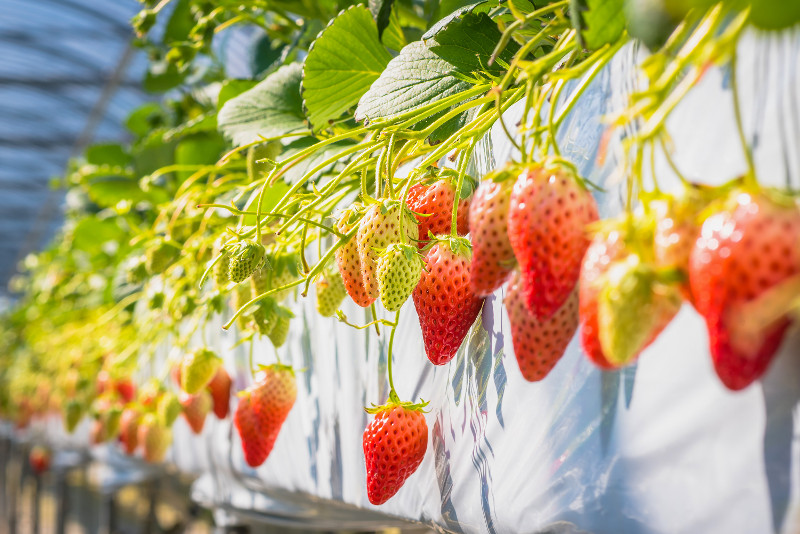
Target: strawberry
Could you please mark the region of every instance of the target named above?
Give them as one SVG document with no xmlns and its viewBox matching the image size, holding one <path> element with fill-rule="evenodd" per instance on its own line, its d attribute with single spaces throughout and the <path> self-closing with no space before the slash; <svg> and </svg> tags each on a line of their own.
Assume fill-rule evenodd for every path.
<svg viewBox="0 0 800 534">
<path fill-rule="evenodd" d="M 213 403 L 213 410 L 216 416 L 220 419 L 225 419 L 229 412 L 229 408 L 232 380 L 224 366 L 220 365 L 212 380 L 208 384 L 207 388 L 211 396 Z"/>
<path fill-rule="evenodd" d="M 418 245 L 420 249 L 427 245 L 429 235 L 449 234 L 451 229 L 453 204 L 455 199 L 455 189 L 452 177 L 441 179 L 430 185 L 421 183 L 415 184 L 410 188 L 407 200 L 407 205 L 409 209 L 417 214 L 419 240 Z M 457 235 L 466 235 L 469 231 L 468 222 L 469 210 L 473 185 L 472 179 L 467 177 L 462 185 L 462 192 L 457 213 Z"/>
<path fill-rule="evenodd" d="M 206 417 L 211 409 L 213 401 L 210 394 L 206 391 L 202 391 L 194 396 L 184 392 L 180 393 L 179 397 L 182 408 L 182 414 L 192 430 L 196 434 L 201 434 L 203 429 Z"/>
<path fill-rule="evenodd" d="M 240 436 L 246 461 L 252 468 L 261 465 L 267 458 L 273 447 L 283 423 L 288 415 L 295 401 L 297 392 L 293 370 L 289 367 L 278 364 L 263 367 L 256 375 L 256 382 L 241 394 L 234 417 L 234 423 Z"/>
<path fill-rule="evenodd" d="M 196 394 L 206 386 L 213 377 L 221 363 L 221 359 L 211 350 L 204 348 L 198 348 L 184 356 L 181 362 L 181 383 L 184 390 L 190 394 Z"/>
<path fill-rule="evenodd" d="M 253 410 L 252 401 L 252 392 L 250 388 L 241 393 L 234 415 L 234 423 L 241 440 L 245 459 L 248 465 L 252 467 L 257 467 L 265 461 L 269 453 L 266 443 L 268 438 L 262 433 L 259 418 Z"/>
<path fill-rule="evenodd" d="M 324 317 L 329 317 L 333 316 L 347 295 L 347 291 L 344 284 L 341 274 L 337 271 L 330 271 L 318 280 L 315 286 L 316 290 L 316 308 L 319 314 Z"/>
<path fill-rule="evenodd" d="M 524 303 L 524 294 L 520 272 L 516 272 L 509 283 L 504 303 L 509 317 L 514 353 L 523 377 L 529 381 L 539 381 L 546 377 L 563 355 L 578 326 L 578 299 L 577 288 L 556 313 L 548 319 L 539 320 L 528 311 Z"/>
<path fill-rule="evenodd" d="M 170 427 L 181 413 L 183 408 L 178 396 L 171 392 L 164 392 L 159 399 L 157 407 L 157 412 L 160 420 L 165 426 Z"/>
<path fill-rule="evenodd" d="M 277 254 L 273 254 L 269 257 L 271 269 L 270 288 L 279 288 L 287 285 L 296 280 L 300 273 L 296 255 L 290 251 Z M 277 292 L 273 295 L 276 301 L 282 301 L 293 291 L 293 287 L 285 290 Z"/>
<path fill-rule="evenodd" d="M 689 272 L 690 286 L 696 309 L 705 319 L 708 328 L 711 354 L 715 369 L 722 382 L 731 390 L 742 390 L 763 374 L 774 356 L 791 321 L 788 312 L 797 295 L 800 278 L 800 211 L 792 201 L 781 199 L 778 193 L 768 191 L 752 192 L 738 191 L 731 196 L 729 207 L 712 215 L 703 223 L 700 235 L 691 254 Z"/>
<path fill-rule="evenodd" d="M 139 403 L 145 407 L 153 407 L 159 398 L 164 388 L 162 384 L 157 379 L 151 379 L 139 390 Z M 176 382 L 180 383 L 180 377 Z M 180 366 L 178 363 L 178 367 L 180 370 Z"/>
<path fill-rule="evenodd" d="M 256 328 L 261 336 L 268 336 L 278 322 L 278 311 L 279 307 L 277 303 L 274 299 L 267 297 L 257 303 L 251 315 Z"/>
<path fill-rule="evenodd" d="M 383 504 L 396 494 L 405 482 L 417 470 L 425 455 L 428 438 L 428 430 L 426 421 L 420 405 L 410 405 L 406 403 L 397 403 L 390 401 L 387 405 L 366 410 L 376 415 L 364 431 L 362 442 L 366 466 L 366 482 L 369 501 L 375 505 Z"/>
<path fill-rule="evenodd" d="M 676 269 L 684 276 L 679 286 L 684 298 L 691 299 L 688 281 L 688 272 L 690 255 L 700 231 L 697 221 L 703 206 L 700 190 L 692 189 L 686 191 L 684 195 L 679 197 L 667 197 L 662 201 L 658 201 L 652 204 L 657 217 L 653 240 L 654 254 L 654 266 L 663 269 Z"/>
<path fill-rule="evenodd" d="M 124 401 L 125 402 L 131 402 L 134 400 L 136 392 L 136 388 L 130 377 L 125 377 L 114 380 L 113 385 L 115 390 Z"/>
<path fill-rule="evenodd" d="M 85 406 L 80 401 L 74 400 L 70 400 L 65 407 L 64 420 L 64 426 L 68 433 L 72 433 L 75 429 L 85 413 Z"/>
<path fill-rule="evenodd" d="M 269 366 L 262 366 L 256 374 L 253 388 L 253 408 L 260 418 L 262 426 L 265 432 L 274 432 L 276 436 L 278 431 L 288 415 L 296 399 L 297 390 L 294 371 L 291 367 L 280 364 L 274 364 Z"/>
<path fill-rule="evenodd" d="M 365 287 L 361 271 L 361 262 L 358 251 L 357 238 L 353 237 L 339 247 L 335 252 L 335 256 L 339 272 L 342 277 L 346 291 L 356 304 L 362 307 L 369 307 L 376 298 L 369 296 Z M 339 232 L 346 235 L 352 231 L 358 220 L 357 215 L 360 204 L 355 204 L 349 209 L 345 211 L 339 219 L 336 227 Z"/>
<path fill-rule="evenodd" d="M 289 309 L 279 305 L 276 314 L 277 318 L 274 326 L 270 332 L 267 335 L 275 348 L 282 346 L 285 342 L 288 336 L 290 325 L 290 319 L 295 316 Z"/>
<path fill-rule="evenodd" d="M 263 260 L 265 253 L 264 247 L 259 243 L 244 241 L 230 247 L 230 255 L 228 275 L 231 282 L 238 283 L 243 282 L 257 269 Z"/>
<path fill-rule="evenodd" d="M 119 440 L 122 444 L 126 455 L 132 455 L 138 446 L 138 427 L 141 419 L 141 415 L 137 410 L 130 408 L 126 408 L 122 413 L 120 420 L 120 427 Z"/>
<path fill-rule="evenodd" d="M 357 237 L 358 254 L 360 259 L 361 273 L 367 294 L 373 299 L 379 296 L 379 291 L 377 273 L 377 251 L 386 248 L 391 244 L 401 242 L 400 229 L 400 216 L 401 208 L 399 204 L 392 201 L 372 205 L 367 211 L 361 221 Z M 404 210 L 404 231 L 410 241 L 415 241 L 418 237 L 418 231 L 416 221 Z"/>
<path fill-rule="evenodd" d="M 585 227 L 598 219 L 597 206 L 592 196 L 584 187 L 571 169 L 561 164 L 537 165 L 526 168 L 517 179 L 511 195 L 508 217 L 508 236 L 523 275 L 523 288 L 528 309 L 539 319 L 549 317 L 559 309 L 571 293 L 579 277 L 582 259 L 589 243 Z"/>
<path fill-rule="evenodd" d="M 509 170 L 503 169 L 493 174 L 492 178 L 481 182 L 470 205 L 469 218 L 469 228 L 473 245 L 470 286 L 474 294 L 480 296 L 488 296 L 501 286 L 513 271 L 516 261 L 508 236 L 508 215 L 510 199 L 514 181 L 507 179 L 495 182 L 510 174 Z"/>
<path fill-rule="evenodd" d="M 251 287 L 247 284 L 241 283 L 234 287 L 231 295 L 230 306 L 234 313 L 252 299 Z M 249 316 L 243 314 L 238 317 L 237 324 L 242 330 L 246 330 L 248 328 Z"/>
<path fill-rule="evenodd" d="M 635 255 L 631 253 L 628 257 L 612 264 L 603 278 L 597 304 L 597 310 L 600 345 L 605 358 L 614 365 L 625 365 L 634 360 L 644 348 L 654 340 L 678 312 L 681 306 L 681 295 L 676 285 L 662 283 L 659 272 Z"/>
<path fill-rule="evenodd" d="M 604 231 L 597 233 L 586 252 L 581 269 L 579 283 L 579 296 L 580 338 L 583 351 L 592 362 L 599 367 L 607 370 L 612 369 L 616 366 L 607 359 L 603 352 L 599 336 L 598 313 L 598 298 L 606 272 L 611 264 L 627 255 L 623 233 L 615 228 L 609 228 Z"/>
<path fill-rule="evenodd" d="M 409 297 L 418 283 L 422 272 L 423 262 L 415 247 L 399 243 L 393 243 L 378 257 L 377 270 L 379 290 L 382 304 L 387 311 L 398 311 Z"/>
<path fill-rule="evenodd" d="M 412 295 L 421 326 L 426 353 L 430 361 L 436 365 L 443 365 L 453 358 L 480 311 L 484 300 L 472 294 L 470 287 L 470 258 L 469 243 L 463 238 L 450 238 L 437 242 L 428 252 L 425 258 L 426 269 L 422 273 L 420 280 Z"/>
<path fill-rule="evenodd" d="M 213 277 L 214 283 L 217 289 L 224 287 L 230 281 L 228 273 L 230 266 L 230 257 L 227 251 L 225 251 L 222 242 L 221 238 L 215 242 L 213 252 L 215 257 L 220 255 L 221 257 L 214 266 L 213 271 Z"/>
<path fill-rule="evenodd" d="M 155 415 L 151 413 L 144 416 L 141 421 L 138 430 L 137 439 L 139 443 L 143 448 L 144 454 L 144 458 L 147 462 L 154 463 L 162 462 L 172 441 L 172 433 L 170 428 L 162 424 Z"/>
<path fill-rule="evenodd" d="M 272 269 L 269 260 L 265 260 L 251 275 L 250 282 L 253 296 L 257 296 L 267 292 L 271 289 L 271 283 L 270 285 Z"/>
<path fill-rule="evenodd" d="M 149 245 L 146 251 L 146 269 L 152 275 L 157 275 L 162 273 L 178 259 L 181 248 L 179 244 L 167 238 L 155 238 Z"/>
<path fill-rule="evenodd" d="M 32 448 L 29 454 L 29 463 L 33 471 L 38 475 L 40 475 L 47 471 L 50 467 L 51 461 L 51 454 L 50 450 L 42 446 L 37 445 Z"/>
</svg>

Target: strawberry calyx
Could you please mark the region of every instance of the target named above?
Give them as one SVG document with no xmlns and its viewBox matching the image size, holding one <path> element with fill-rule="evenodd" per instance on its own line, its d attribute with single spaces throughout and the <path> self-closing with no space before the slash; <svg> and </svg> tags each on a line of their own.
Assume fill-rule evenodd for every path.
<svg viewBox="0 0 800 534">
<path fill-rule="evenodd" d="M 425 409 L 430 403 L 421 398 L 419 403 L 414 403 L 407 401 L 401 401 L 395 390 L 393 388 L 390 392 L 389 398 L 385 404 L 379 405 L 372 404 L 372 406 L 364 408 L 365 412 L 375 416 L 380 413 L 397 407 L 401 407 L 405 410 L 426 413 Z"/>
<path fill-rule="evenodd" d="M 429 237 L 430 241 L 420 252 L 423 256 L 438 243 L 442 243 L 449 247 L 452 252 L 457 255 L 462 255 L 470 259 L 472 254 L 472 245 L 468 238 L 461 236 L 457 236 L 443 235 L 435 236 L 431 234 Z"/>
<path fill-rule="evenodd" d="M 283 364 L 278 362 L 266 365 L 262 364 L 258 364 L 255 368 L 259 371 L 267 371 L 271 370 L 283 372 L 286 371 L 290 373 L 294 378 L 295 372 L 294 368 L 290 365 Z M 292 314 L 291 317 L 295 317 Z"/>
</svg>

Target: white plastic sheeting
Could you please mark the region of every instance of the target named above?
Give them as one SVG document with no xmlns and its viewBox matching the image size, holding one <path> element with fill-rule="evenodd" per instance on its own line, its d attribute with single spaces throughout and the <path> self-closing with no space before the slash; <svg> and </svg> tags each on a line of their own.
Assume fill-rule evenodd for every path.
<svg viewBox="0 0 800 534">
<path fill-rule="evenodd" d="M 313 295 L 297 303 L 288 344 L 280 350 L 281 359 L 299 368 L 297 401 L 267 462 L 256 471 L 245 466 L 238 437 L 229 422 L 210 420 L 202 437 L 191 436 L 181 419 L 177 424 L 171 460 L 181 469 L 199 474 L 192 496 L 234 522 L 238 516 L 324 528 L 373 528 L 406 520 L 418 521 L 443 531 L 478 533 L 542 532 L 651 533 L 725 533 L 800 532 L 800 449 L 798 409 L 800 394 L 800 333 L 794 328 L 764 379 L 740 393 L 728 392 L 714 375 L 703 321 L 688 304 L 635 365 L 617 372 L 600 372 L 582 355 L 576 338 L 552 373 L 539 384 L 523 381 L 512 352 L 508 321 L 500 292 L 487 300 L 479 319 L 452 363 L 437 368 L 427 361 L 414 308 L 410 302 L 403 309 L 395 345 L 395 385 L 404 400 L 429 399 L 429 449 L 420 467 L 395 497 L 379 508 L 368 504 L 361 438 L 369 417 L 362 408 L 389 395 L 386 374 L 388 332 L 358 331 L 315 313 Z M 800 79 L 800 38 L 795 34 L 769 38 L 748 36 L 740 46 L 740 83 L 746 134 L 755 147 L 760 181 L 775 185 L 800 184 Z M 745 166 L 735 127 L 728 69 L 712 68 L 668 122 L 677 150 L 676 163 L 690 179 L 718 184 L 744 172 Z M 596 166 L 597 151 L 604 129 L 598 118 L 619 109 L 635 83 L 630 72 L 638 51 L 628 46 L 600 76 L 566 123 L 560 137 L 562 153 L 577 164 L 584 175 L 607 190 L 597 195 L 603 217 L 619 213 L 622 198 L 612 176 L 619 139 L 613 142 L 603 167 Z M 481 173 L 514 156 L 502 131 L 495 127 L 472 171 Z M 227 369 L 236 371 L 235 388 L 244 388 L 249 380 L 244 349 L 230 350 L 236 339 L 229 333 L 214 337 L 215 348 L 225 355 Z M 678 185 L 664 161 L 657 157 L 656 168 L 663 189 Z M 274 362 L 274 351 L 269 344 L 255 344 L 256 363 Z M 343 308 L 352 321 L 367 321 L 364 311 L 349 302 Z M 512 108 L 505 122 L 517 121 Z"/>
</svg>

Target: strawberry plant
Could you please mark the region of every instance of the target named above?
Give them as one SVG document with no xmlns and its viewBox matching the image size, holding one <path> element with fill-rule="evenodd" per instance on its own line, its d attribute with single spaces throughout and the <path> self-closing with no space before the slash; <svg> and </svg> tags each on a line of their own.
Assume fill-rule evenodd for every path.
<svg viewBox="0 0 800 534">
<path fill-rule="evenodd" d="M 134 111 L 125 121 L 133 140 L 126 145 L 95 145 L 70 163 L 61 184 L 68 190 L 67 222 L 47 248 L 25 259 L 10 288 L 20 297 L 0 321 L 0 416 L 22 428 L 56 410 L 70 432 L 91 416 L 93 443 L 118 438 L 125 453 L 141 450 L 146 461 L 162 462 L 172 440 L 171 426 L 181 414 L 198 434 L 210 410 L 225 420 L 237 398 L 232 421 L 248 465 L 256 468 L 267 460 L 303 385 L 280 359 L 299 338 L 306 320 L 291 321 L 305 298 L 312 298 L 320 315 L 361 330 L 388 327 L 388 399 L 366 410 L 373 416 L 362 436 L 368 501 L 380 505 L 396 494 L 423 462 L 429 435 L 422 402 L 401 401 L 393 381 L 394 344 L 401 314 L 411 295 L 427 357 L 433 365 L 447 365 L 460 351 L 486 300 L 502 288 L 519 374 L 529 382 L 548 380 L 578 329 L 582 352 L 601 369 L 610 370 L 634 362 L 667 326 L 686 300 L 707 323 L 710 357 L 723 385 L 742 390 L 766 372 L 800 307 L 800 219 L 796 191 L 762 187 L 743 131 L 737 82 L 737 45 L 747 29 L 780 30 L 798 21 L 796 8 L 784 6 L 777 18 L 768 2 L 728 1 L 684 3 L 571 0 L 541 2 L 484 0 L 446 13 L 449 3 L 428 0 L 369 2 L 373 10 L 349 0 L 284 2 L 184 0 L 171 12 L 167 1 L 147 3 L 131 24 L 151 60 L 142 84 L 165 98 Z M 728 67 L 735 118 L 747 172 L 718 188 L 687 182 L 676 165 L 667 119 L 710 69 Z M 626 45 L 636 39 L 651 51 L 633 70 L 639 83 L 607 120 L 607 128 L 597 152 L 600 166 L 613 139 L 620 147 L 617 173 L 622 210 L 610 220 L 599 221 L 597 200 L 611 194 L 579 173 L 559 135 L 592 83 Z M 248 79 L 229 79 L 215 38 L 236 30 L 260 32 L 263 38 Z M 250 350 L 250 377 L 233 376 L 228 354 L 207 349 L 220 321 Z M 505 135 L 516 151 L 484 177 L 473 171 L 490 133 Z M 644 164 L 666 159 L 683 191 L 669 196 Z M 270 341 L 275 357 L 277 363 L 257 367 L 253 350 L 258 337 Z M 365 325 L 350 322 L 342 310 L 358 306 L 369 316 Z M 165 345 L 175 349 L 166 362 L 155 357 Z M 400 440 L 408 445 L 404 452 L 385 452 Z M 519 122 L 507 121 L 519 109 Z"/>
</svg>

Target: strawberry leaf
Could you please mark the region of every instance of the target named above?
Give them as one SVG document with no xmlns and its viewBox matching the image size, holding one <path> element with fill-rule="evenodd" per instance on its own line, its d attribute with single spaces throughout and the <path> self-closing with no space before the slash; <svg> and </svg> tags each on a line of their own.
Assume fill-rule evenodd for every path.
<svg viewBox="0 0 800 534">
<path fill-rule="evenodd" d="M 227 101 L 222 107 L 218 116 L 218 129 L 237 146 L 248 144 L 263 137 L 268 138 L 301 131 L 306 128 L 303 114 L 300 87 L 302 68 L 299 63 L 294 63 L 282 67 L 251 89 Z"/>
<path fill-rule="evenodd" d="M 404 48 L 397 57 L 392 60 L 380 77 L 360 100 L 355 116 L 357 121 L 369 121 L 396 116 L 450 96 L 465 92 L 473 87 L 473 83 L 465 80 L 475 78 L 475 73 L 484 73 L 494 76 L 500 75 L 503 69 L 496 63 L 487 68 L 488 61 L 501 35 L 495 23 L 485 14 L 464 13 L 460 11 L 455 16 L 444 19 L 426 35 L 431 35 L 427 40 L 414 42 Z M 466 116 L 463 114 L 449 121 L 430 136 L 432 143 L 444 139 L 464 123 Z M 512 42 L 500 56 L 508 62 L 519 47 Z M 422 129 L 447 111 L 445 111 L 416 123 L 415 129 Z"/>
<path fill-rule="evenodd" d="M 626 22 L 623 12 L 625 0 L 570 0 L 570 8 L 572 24 L 578 34 L 579 39 L 583 47 L 592 50 L 598 49 L 607 44 L 616 42 L 622 34 L 625 28 Z"/>
<path fill-rule="evenodd" d="M 377 25 L 379 39 L 381 38 L 384 31 L 389 25 L 394 0 L 369 0 L 369 9 Z"/>
<path fill-rule="evenodd" d="M 379 76 L 388 63 L 391 57 L 379 40 L 377 28 L 368 9 L 363 6 L 355 6 L 342 12 L 315 40 L 305 61 L 303 69 L 302 91 L 303 101 L 309 121 L 316 130 L 327 126 L 328 121 L 339 118 L 342 113 L 357 103 L 359 99 Z"/>
</svg>

